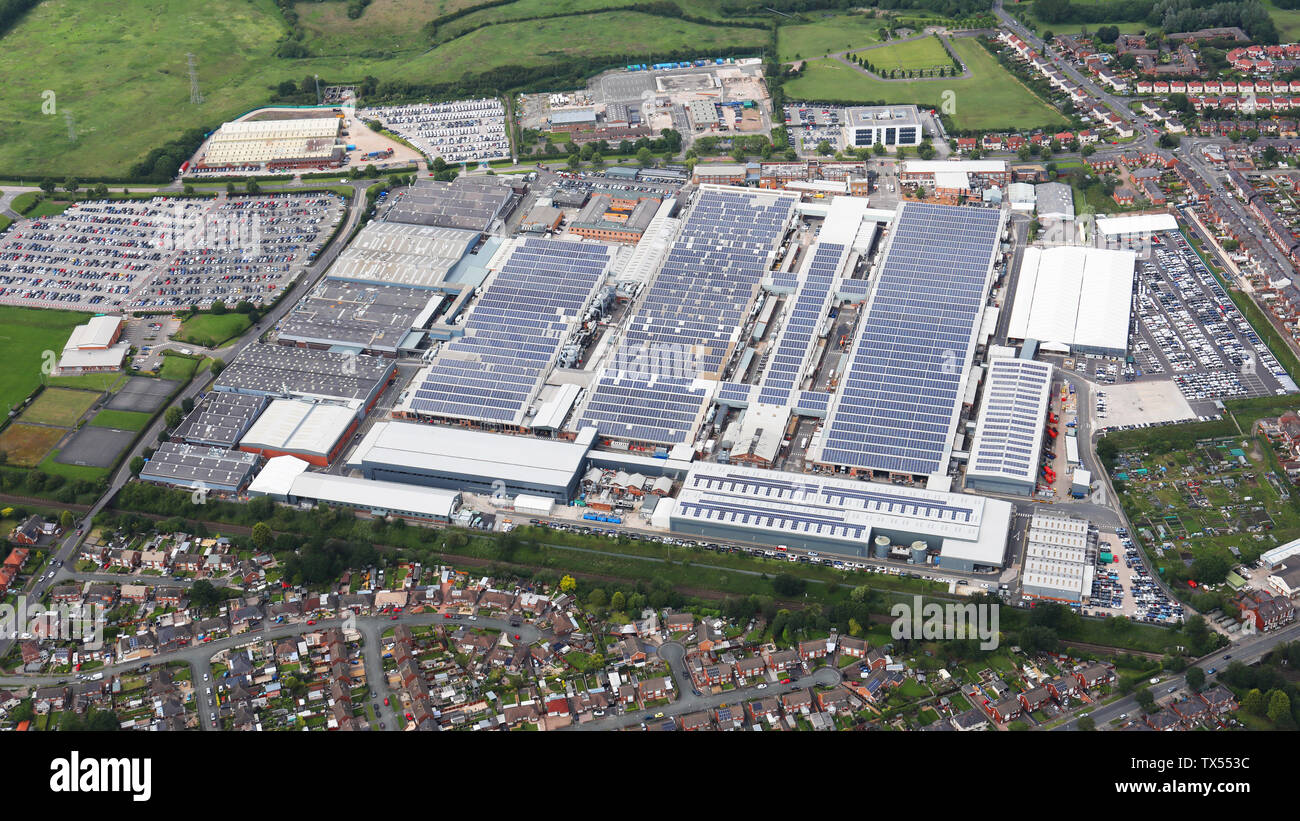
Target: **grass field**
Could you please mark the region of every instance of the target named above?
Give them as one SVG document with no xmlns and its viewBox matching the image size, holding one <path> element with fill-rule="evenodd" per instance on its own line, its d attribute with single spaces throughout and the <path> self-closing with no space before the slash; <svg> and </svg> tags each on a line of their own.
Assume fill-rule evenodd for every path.
<svg viewBox="0 0 1300 821">
<path fill-rule="evenodd" d="M 108 373 L 96 373 L 66 376 L 50 376 L 46 381 L 47 386 L 54 387 L 80 388 L 98 391 L 115 391 L 125 383 L 126 375 L 121 372 L 112 372 Z"/>
<path fill-rule="evenodd" d="M 59 202 L 47 199 L 42 201 L 25 214 L 26 217 L 31 218 L 46 217 L 60 214 L 67 210 L 72 204 L 70 201 Z"/>
<path fill-rule="evenodd" d="M 859 54 L 869 61 L 878 72 L 894 70 L 904 71 L 926 69 L 942 66 L 946 67 L 952 65 L 952 60 L 940 42 L 935 37 L 925 37 L 920 39 L 893 43 L 864 51 Z"/>
<path fill-rule="evenodd" d="M 57 428 L 13 423 L 0 434 L 0 451 L 7 453 L 7 464 L 22 467 L 35 467 L 67 431 Z"/>
<path fill-rule="evenodd" d="M 100 396 L 96 392 L 61 388 L 47 388 L 23 413 L 20 418 L 23 422 L 48 424 L 69 427 L 75 424 Z"/>
<path fill-rule="evenodd" d="M 58 449 L 50 451 L 37 467 L 45 473 L 62 476 L 71 480 L 77 480 L 96 481 L 108 475 L 108 469 L 95 467 L 64 464 L 55 461 L 59 453 Z"/>
<path fill-rule="evenodd" d="M 1286 10 L 1280 9 L 1270 0 L 1262 0 L 1278 30 L 1280 41 L 1284 43 L 1300 41 L 1300 10 Z"/>
<path fill-rule="evenodd" d="M 238 336 L 252 324 L 248 315 L 230 312 L 223 315 L 199 314 L 184 321 L 174 339 L 210 348 L 217 347 Z"/>
<path fill-rule="evenodd" d="M 198 367 L 201 360 L 176 354 L 164 353 L 162 364 L 158 371 L 158 378 L 183 381 L 188 380 Z"/>
<path fill-rule="evenodd" d="M 102 410 L 88 423 L 98 427 L 105 427 L 136 431 L 143 429 L 152 416 L 148 413 L 112 410 Z"/>
<path fill-rule="evenodd" d="M 1001 67 L 979 43 L 967 38 L 958 38 L 953 41 L 954 48 L 972 73 L 973 77 L 896 81 L 876 81 L 835 60 L 811 60 L 800 77 L 785 84 L 787 98 L 794 100 L 830 100 L 855 102 L 912 103 L 934 107 L 941 105 L 944 90 L 953 90 L 955 109 L 953 120 L 958 128 L 977 130 L 1026 130 L 1038 127 L 1056 127 L 1068 123 L 1063 116 L 1038 98 Z"/>
<path fill-rule="evenodd" d="M 5 363 L 0 369 L 0 407 L 10 408 L 25 399 L 42 381 L 43 351 L 52 351 L 56 355 L 63 348 L 73 327 L 87 320 L 85 313 L 5 306 L 0 306 L 0 362 Z"/>
<path fill-rule="evenodd" d="M 272 53 L 286 26 L 271 0 L 213 0 L 199 5 L 181 0 L 143 0 L 114 6 L 110 12 L 92 0 L 45 0 L 26 15 L 0 42 L 0 108 L 9 114 L 0 125 L 0 168 L 57 176 L 121 174 L 143 155 L 190 127 L 213 127 L 267 101 L 278 82 L 319 74 L 322 82 L 358 81 L 365 76 L 421 82 L 443 82 L 506 65 L 545 65 L 576 55 L 592 58 L 654 55 L 680 49 L 698 50 L 703 55 L 724 47 L 744 47 L 759 53 L 768 40 L 764 30 L 712 26 L 618 10 L 550 20 L 492 25 L 429 50 L 418 28 L 456 0 L 375 0 L 358 21 L 347 20 L 344 2 L 300 3 L 312 58 L 285 60 Z M 191 106 L 185 53 L 195 54 L 204 104 Z M 42 90 L 56 91 L 56 116 L 41 114 Z M 625 5 L 624 0 L 572 0 L 607 7 Z M 77 140 L 70 140 L 64 113 L 72 116 Z M 693 2 L 692 14 L 708 7 L 706 2 Z M 513 4 L 494 10 L 504 14 Z"/>
<path fill-rule="evenodd" d="M 878 31 L 885 22 L 860 14 L 836 15 L 807 24 L 782 26 L 778 33 L 778 47 L 779 59 L 783 62 L 820 57 L 828 53 L 856 49 L 879 42 Z"/>
<path fill-rule="evenodd" d="M 1085 24 L 1074 23 L 1046 24 L 1032 14 L 1032 0 L 1022 0 L 1019 4 L 1009 2 L 1004 4 L 1004 10 L 1019 20 L 1027 27 L 1036 27 L 1038 34 L 1048 30 L 1054 33 L 1068 33 L 1081 31 Z M 1143 32 L 1154 28 L 1143 21 L 1137 22 L 1121 22 L 1109 23 L 1116 26 L 1121 33 L 1134 33 Z M 1097 27 L 1108 23 L 1089 23 L 1087 27 L 1089 31 L 1095 31 Z M 1080 5 L 1093 5 L 1089 0 L 1072 0 L 1072 3 Z"/>
</svg>

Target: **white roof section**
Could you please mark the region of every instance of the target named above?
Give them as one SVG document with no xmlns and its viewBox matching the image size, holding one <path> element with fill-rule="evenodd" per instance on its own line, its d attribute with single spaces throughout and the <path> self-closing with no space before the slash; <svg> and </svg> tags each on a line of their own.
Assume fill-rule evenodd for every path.
<svg viewBox="0 0 1300 821">
<path fill-rule="evenodd" d="M 465 255 L 479 237 L 478 232 L 452 228 L 389 222 L 371 222 L 362 229 L 329 269 L 327 276 L 331 279 L 424 288 L 443 286 L 446 275 Z"/>
<path fill-rule="evenodd" d="M 942 541 L 942 555 L 993 565 L 1002 563 L 1012 506 L 1009 502 L 970 495 L 949 493 L 906 486 L 838 479 L 819 475 L 757 469 L 731 465 L 697 462 L 692 467 L 677 498 L 674 520 L 751 529 L 776 534 L 842 541 L 855 550 L 868 544 L 875 529 L 916 533 Z"/>
<path fill-rule="evenodd" d="M 1089 524 L 1087 520 L 1071 517 L 1066 514 L 1038 509 L 1031 518 L 1030 527 L 1030 533 L 1038 532 L 1045 533 L 1050 532 L 1063 533 L 1082 537 L 1086 536 Z"/>
<path fill-rule="evenodd" d="M 323 456 L 328 454 L 356 418 L 355 411 L 347 406 L 278 398 L 272 402 L 240 441 L 241 448 L 253 448 L 297 452 Z"/>
<path fill-rule="evenodd" d="M 1025 249 L 1007 333 L 1011 339 L 1030 339 L 1070 346 L 1122 350 L 1127 348 L 1136 255 L 1133 251 L 1068 246 L 1045 249 L 1033 247 Z"/>
<path fill-rule="evenodd" d="M 87 368 L 102 369 L 120 369 L 123 361 L 129 350 L 129 343 L 123 341 L 108 348 L 93 348 L 85 349 L 77 348 L 65 349 L 58 362 L 59 371 Z"/>
<path fill-rule="evenodd" d="M 590 446 L 590 437 L 584 443 L 550 440 L 407 422 L 390 421 L 375 423 L 349 458 L 347 466 L 359 468 L 363 465 L 403 467 L 477 476 L 492 476 L 553 486 L 566 487 L 578 471 Z"/>
<path fill-rule="evenodd" d="M 1260 556 L 1261 560 L 1271 566 L 1276 565 L 1295 555 L 1300 554 L 1300 538 L 1267 551 Z"/>
<path fill-rule="evenodd" d="M 423 517 L 450 518 L 459 506 L 461 495 L 458 491 L 392 482 L 332 475 L 318 472 L 303 472 L 293 482 L 290 495 L 303 499 L 313 499 L 324 502 Z"/>
<path fill-rule="evenodd" d="M 71 349 L 106 349 L 112 344 L 115 337 L 124 320 L 122 316 L 109 315 L 95 316 L 87 323 L 75 327 L 64 347 L 65 353 Z"/>
<path fill-rule="evenodd" d="M 1096 228 L 1099 233 L 1106 236 L 1110 236 L 1146 233 L 1177 230 L 1177 220 L 1171 213 L 1154 214 L 1116 217 L 1104 217 L 1096 219 Z"/>
<path fill-rule="evenodd" d="M 1046 425 L 1046 417 L 1051 391 L 1053 368 L 1052 364 L 1031 360 L 1002 358 L 990 362 L 985 382 L 984 399 L 979 412 L 975 436 L 968 464 L 967 476 L 1022 481 L 1036 485 L 1038 460 Z"/>
<path fill-rule="evenodd" d="M 306 461 L 290 455 L 283 455 L 268 459 L 265 465 L 248 487 L 248 494 L 253 495 L 262 495 L 282 497 L 288 496 L 297 477 L 308 470 L 309 465 Z"/>
<path fill-rule="evenodd" d="M 1007 187 L 1007 196 L 1010 202 L 1015 203 L 1026 203 L 1033 204 L 1036 200 L 1035 188 L 1032 184 L 1019 182 L 1012 182 Z"/>
<path fill-rule="evenodd" d="M 933 175 L 936 188 L 955 189 L 965 189 L 969 188 L 969 177 L 967 173 L 963 171 L 944 170 L 942 171 L 936 171 Z"/>
<path fill-rule="evenodd" d="M 315 118 L 231 122 L 224 124 L 210 140 L 202 162 L 210 166 L 274 161 L 288 159 L 331 158 L 343 121 L 340 117 L 330 116 Z"/>
</svg>

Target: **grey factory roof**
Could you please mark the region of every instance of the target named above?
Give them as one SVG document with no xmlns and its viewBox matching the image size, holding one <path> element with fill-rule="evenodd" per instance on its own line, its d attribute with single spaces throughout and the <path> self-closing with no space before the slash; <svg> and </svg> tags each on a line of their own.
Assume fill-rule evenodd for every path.
<svg viewBox="0 0 1300 821">
<path fill-rule="evenodd" d="M 362 349 L 395 353 L 408 333 L 428 322 L 434 310 L 447 296 L 421 288 L 375 284 L 367 285 L 338 281 L 324 281 L 309 295 L 300 301 L 279 325 L 279 339 L 283 341 L 352 346 Z"/>
<path fill-rule="evenodd" d="M 553 125 L 587 123 L 595 123 L 596 117 L 594 109 L 588 108 L 583 109 L 561 110 L 553 110 L 548 117 L 549 122 Z"/>
<path fill-rule="evenodd" d="M 1032 486 L 1036 482 L 1039 455 L 1046 425 L 1046 417 L 1052 385 L 1053 366 L 1049 363 L 1020 359 L 994 359 L 990 364 L 968 467 L 967 477 L 983 476 L 1027 482 Z"/>
<path fill-rule="evenodd" d="M 1070 186 L 1063 183 L 1042 183 L 1035 186 L 1036 204 L 1036 209 L 1038 216 L 1048 219 L 1073 220 L 1075 215 L 1072 190 Z"/>
<path fill-rule="evenodd" d="M 204 486 L 215 489 L 240 487 L 249 479 L 258 462 L 258 458 L 255 454 L 210 447 L 194 446 L 169 441 L 161 443 L 140 474 L 141 479 L 189 487 L 194 487 L 200 483 Z"/>
<path fill-rule="evenodd" d="M 418 180 L 399 201 L 392 206 L 386 218 L 389 222 L 439 226 L 485 232 L 507 207 L 514 192 L 497 177 L 479 177 L 460 177 L 449 183 L 426 179 Z"/>
<path fill-rule="evenodd" d="M 367 224 L 330 268 L 327 275 L 329 279 L 365 283 L 371 282 L 412 287 L 435 288 L 443 285 L 446 275 L 466 254 L 478 239 L 478 232 L 431 225 L 414 225 L 397 222 L 384 222 Z"/>
<path fill-rule="evenodd" d="M 919 111 L 915 105 L 888 105 L 880 106 L 852 107 L 845 110 L 844 123 L 848 127 L 915 125 L 919 123 Z"/>
<path fill-rule="evenodd" d="M 593 197 L 575 218 L 572 225 L 614 230 L 622 230 L 632 232 L 643 232 L 655 215 L 660 204 L 659 200 L 652 198 L 641 199 L 632 210 L 624 223 L 603 218 L 611 203 L 611 197 L 603 194 Z"/>
<path fill-rule="evenodd" d="M 348 466 L 355 468 L 378 465 L 472 476 L 491 476 L 507 481 L 519 481 L 562 487 L 567 486 L 582 466 L 590 446 L 591 436 L 580 436 L 578 442 L 550 440 L 415 423 L 389 421 L 374 424 L 348 459 Z"/>
<path fill-rule="evenodd" d="M 191 444 L 233 448 L 261 411 L 266 401 L 265 397 L 218 391 L 212 391 L 205 397 L 172 433 L 171 438 Z"/>
<path fill-rule="evenodd" d="M 373 356 L 338 353 L 259 343 L 248 346 L 240 356 L 222 372 L 214 384 L 214 389 L 282 396 L 324 397 L 348 400 L 363 401 L 373 396 L 391 375 L 395 366 L 391 361 Z"/>
</svg>

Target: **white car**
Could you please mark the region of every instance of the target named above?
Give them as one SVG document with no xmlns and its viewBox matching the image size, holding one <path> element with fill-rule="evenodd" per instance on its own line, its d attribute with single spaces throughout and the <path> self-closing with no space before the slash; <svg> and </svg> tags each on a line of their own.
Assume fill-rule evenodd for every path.
<svg viewBox="0 0 1300 821">
<path fill-rule="evenodd" d="M 765 683 L 761 683 L 757 685 L 756 689 L 763 689 L 767 688 L 768 685 Z"/>
<path fill-rule="evenodd" d="M 472 621 L 476 621 L 477 620 L 477 616 L 473 615 L 469 615 L 471 616 L 468 616 L 468 620 Z"/>
</svg>

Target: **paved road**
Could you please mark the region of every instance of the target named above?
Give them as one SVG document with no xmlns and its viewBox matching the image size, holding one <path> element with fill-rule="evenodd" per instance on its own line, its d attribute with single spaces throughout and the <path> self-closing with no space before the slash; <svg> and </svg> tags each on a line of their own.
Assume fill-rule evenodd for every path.
<svg viewBox="0 0 1300 821">
<path fill-rule="evenodd" d="M 1194 665 L 1207 671 L 1212 668 L 1223 671 L 1231 662 L 1238 661 L 1248 665 L 1259 661 L 1266 653 L 1279 644 L 1300 639 L 1300 623 L 1296 623 L 1278 631 L 1243 640 L 1212 654 Z M 1088 711 L 1099 729 L 1108 729 L 1110 721 L 1118 719 L 1123 713 L 1135 718 L 1141 711 L 1134 696 L 1130 695 L 1104 706 L 1096 707 Z M 1186 674 L 1180 674 L 1163 679 L 1157 684 L 1149 687 L 1158 700 L 1166 700 L 1170 695 L 1169 689 L 1174 687 L 1175 693 L 1186 689 Z M 1078 714 L 1055 730 L 1077 730 Z M 1231 659 L 1225 660 L 1224 655 L 1231 655 Z"/>
<path fill-rule="evenodd" d="M 667 642 L 659 648 L 658 655 L 670 666 L 677 696 L 673 702 L 663 707 L 644 711 L 636 710 L 606 717 L 565 728 L 578 731 L 608 731 L 640 726 L 644 722 L 651 721 L 655 713 L 662 713 L 665 720 L 701 710 L 714 708 L 726 704 L 740 705 L 744 701 L 766 695 L 778 695 L 794 690 L 819 685 L 833 685 L 842 682 L 840 671 L 829 666 L 822 667 L 785 685 L 768 681 L 761 690 L 757 684 L 717 694 L 695 695 L 685 661 L 685 647 L 677 642 Z"/>
<path fill-rule="evenodd" d="M 349 235 L 359 222 L 366 208 L 365 189 L 370 180 L 352 184 L 354 192 L 341 230 L 336 234 L 333 242 L 301 276 L 299 287 L 284 298 L 237 341 L 223 350 L 225 361 L 231 360 L 250 344 L 256 341 L 264 331 L 274 326 L 295 304 L 298 296 L 313 287 L 340 252 Z M 79 521 L 77 529 L 70 529 L 69 534 L 53 553 L 52 560 L 62 561 L 64 565 L 52 578 L 47 573 L 34 581 L 25 592 L 30 599 L 38 600 L 51 585 L 71 576 L 67 563 L 74 557 L 84 536 L 83 525 L 90 522 L 93 516 L 103 510 L 120 489 L 132 478 L 130 466 L 132 460 L 154 445 L 165 424 L 165 414 L 160 413 L 152 425 L 139 437 L 135 446 L 122 460 L 120 468 L 112 477 L 106 490 Z M 186 398 L 194 399 L 203 391 L 208 381 L 206 377 L 197 377 L 173 399 L 173 404 L 179 404 Z M 13 644 L 14 639 L 0 639 L 0 657 L 4 656 Z"/>
</svg>

